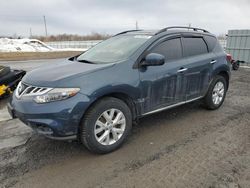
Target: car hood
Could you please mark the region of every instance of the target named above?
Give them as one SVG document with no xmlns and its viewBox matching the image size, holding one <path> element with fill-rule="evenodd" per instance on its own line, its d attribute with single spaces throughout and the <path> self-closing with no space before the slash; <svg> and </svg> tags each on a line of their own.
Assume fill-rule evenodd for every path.
<svg viewBox="0 0 250 188">
<path fill-rule="evenodd" d="M 96 71 L 101 70 L 114 65 L 115 64 L 92 64 L 84 63 L 73 61 L 66 60 L 66 61 L 47 66 L 41 67 L 37 69 L 31 71 L 26 74 L 22 80 L 24 82 L 28 84 L 36 86 L 55 87 L 60 82 L 66 82 L 66 80 L 74 79 L 74 78 Z"/>
</svg>

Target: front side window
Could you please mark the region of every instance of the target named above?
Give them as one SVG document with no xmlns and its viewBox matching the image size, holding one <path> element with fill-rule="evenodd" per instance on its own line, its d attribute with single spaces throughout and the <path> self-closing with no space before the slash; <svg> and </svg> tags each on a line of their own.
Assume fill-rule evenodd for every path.
<svg viewBox="0 0 250 188">
<path fill-rule="evenodd" d="M 96 64 L 100 64 L 111 63 L 120 61 L 128 59 L 138 48 L 148 40 L 152 37 L 149 35 L 119 35 L 114 37 L 113 37 L 102 42 L 98 44 L 84 53 L 80 55 L 77 59 L 77 61 L 87 62 L 91 62 Z"/>
<path fill-rule="evenodd" d="M 182 51 L 181 42 L 180 38 L 174 38 L 176 39 L 171 39 L 163 42 L 156 46 L 151 50 L 151 53 L 157 53 L 162 55 L 165 56 L 166 62 L 168 62 L 168 61 L 182 58 Z"/>
<path fill-rule="evenodd" d="M 190 56 L 198 55 L 208 53 L 207 45 L 206 44 L 204 40 L 202 39 L 204 38 L 183 38 L 182 40 L 184 55 L 185 57 Z"/>
</svg>

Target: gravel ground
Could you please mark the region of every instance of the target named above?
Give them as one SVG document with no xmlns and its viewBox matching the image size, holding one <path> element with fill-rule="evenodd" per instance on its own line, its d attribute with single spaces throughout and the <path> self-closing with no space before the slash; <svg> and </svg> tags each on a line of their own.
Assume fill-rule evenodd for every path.
<svg viewBox="0 0 250 188">
<path fill-rule="evenodd" d="M 209 111 L 202 108 L 198 102 L 193 103 L 143 118 L 138 125 L 135 125 L 129 139 L 122 148 L 112 153 L 104 155 L 95 155 L 90 153 L 82 146 L 76 142 L 67 142 L 53 141 L 34 134 L 24 145 L 12 148 L 7 148 L 0 150 L 0 187 L 72 187 L 195 187 L 222 188 L 227 187 L 250 188 L 250 69 L 242 69 L 233 73 L 230 88 L 224 104 L 221 108 L 215 111 Z"/>
</svg>

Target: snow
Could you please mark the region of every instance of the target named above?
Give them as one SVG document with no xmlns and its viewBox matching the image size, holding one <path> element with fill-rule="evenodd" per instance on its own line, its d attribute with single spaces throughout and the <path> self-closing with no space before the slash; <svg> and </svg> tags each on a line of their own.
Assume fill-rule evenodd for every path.
<svg viewBox="0 0 250 188">
<path fill-rule="evenodd" d="M 0 38 L 0 52 L 41 52 L 60 51 L 85 51 L 89 48 L 66 48 L 60 49 L 54 48 L 36 39 L 14 39 L 4 38 Z"/>
<path fill-rule="evenodd" d="M 54 51 L 54 48 L 51 47 L 40 41 L 36 39 L 14 39 L 4 38 L 0 38 L 0 52 L 43 52 Z"/>
</svg>

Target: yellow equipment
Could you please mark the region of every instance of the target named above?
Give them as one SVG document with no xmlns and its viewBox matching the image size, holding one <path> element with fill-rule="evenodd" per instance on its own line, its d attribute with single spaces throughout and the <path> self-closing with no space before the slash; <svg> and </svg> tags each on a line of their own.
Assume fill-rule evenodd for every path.
<svg viewBox="0 0 250 188">
<path fill-rule="evenodd" d="M 4 85 L 1 85 L 0 88 L 0 96 L 2 96 L 7 93 L 8 87 Z"/>
<path fill-rule="evenodd" d="M 9 68 L 11 67 L 5 67 L 0 65 L 0 99 L 6 97 L 14 91 L 17 86 L 19 82 L 26 73 L 25 71 L 21 70 L 14 70 Z"/>
</svg>

